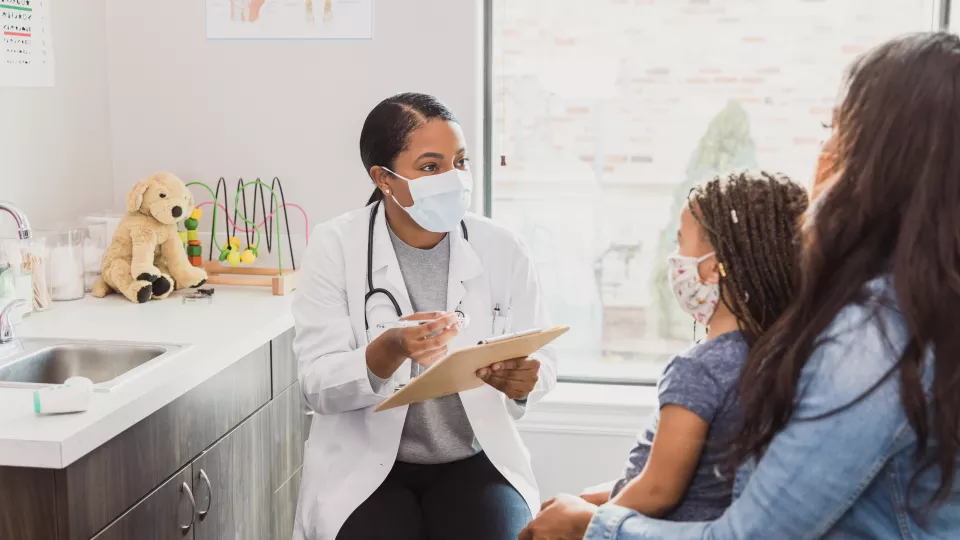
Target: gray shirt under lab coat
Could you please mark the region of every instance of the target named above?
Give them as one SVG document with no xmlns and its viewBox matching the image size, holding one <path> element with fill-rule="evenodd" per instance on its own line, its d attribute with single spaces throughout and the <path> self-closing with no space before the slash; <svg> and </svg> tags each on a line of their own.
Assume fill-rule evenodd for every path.
<svg viewBox="0 0 960 540">
<path fill-rule="evenodd" d="M 409 405 L 403 429 L 397 459 L 401 462 L 421 464 L 435 464 L 453 462 L 471 457 L 481 451 L 458 393 L 448 396 Z M 391 239 L 413 308 L 417 312 L 446 311 L 448 276 L 450 257 L 450 240 L 448 235 L 433 248 L 425 250 L 412 247 L 405 243 L 388 227 Z M 375 391 L 379 391 L 387 381 L 378 377 L 368 369 L 368 376 Z M 428 368 L 412 361 L 411 378 L 415 377 Z"/>
</svg>

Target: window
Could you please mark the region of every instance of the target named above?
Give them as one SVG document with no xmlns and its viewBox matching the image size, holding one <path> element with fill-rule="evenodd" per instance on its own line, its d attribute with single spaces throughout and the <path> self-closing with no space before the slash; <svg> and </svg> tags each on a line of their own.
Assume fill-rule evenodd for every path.
<svg viewBox="0 0 960 540">
<path fill-rule="evenodd" d="M 492 161 L 487 180 L 491 217 L 519 232 L 532 250 L 555 321 L 573 327 L 561 341 L 561 375 L 566 378 L 654 381 L 671 356 L 691 344 L 693 320 L 680 311 L 666 290 L 664 258 L 674 249 L 677 214 L 691 186 L 738 167 L 783 172 L 799 182 L 809 184 L 845 68 L 859 53 L 897 34 L 937 28 L 935 0 L 489 0 L 491 13 L 489 151 Z"/>
</svg>

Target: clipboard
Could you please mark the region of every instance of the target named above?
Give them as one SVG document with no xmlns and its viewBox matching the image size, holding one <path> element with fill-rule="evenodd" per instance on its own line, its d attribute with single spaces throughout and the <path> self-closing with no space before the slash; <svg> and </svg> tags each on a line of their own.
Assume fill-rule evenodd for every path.
<svg viewBox="0 0 960 540">
<path fill-rule="evenodd" d="M 476 375 L 476 371 L 498 362 L 516 358 L 524 358 L 536 352 L 568 331 L 570 327 L 557 327 L 553 329 L 531 333 L 522 333 L 516 337 L 511 337 L 460 349 L 437 362 L 377 406 L 374 410 L 378 412 L 478 388 L 486 384 Z"/>
</svg>

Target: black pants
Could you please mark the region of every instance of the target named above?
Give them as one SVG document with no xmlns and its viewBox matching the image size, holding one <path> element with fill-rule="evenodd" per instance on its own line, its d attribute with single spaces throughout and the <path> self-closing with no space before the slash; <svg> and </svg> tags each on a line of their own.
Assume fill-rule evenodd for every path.
<svg viewBox="0 0 960 540">
<path fill-rule="evenodd" d="M 350 515 L 337 536 L 337 540 L 515 540 L 531 518 L 530 511 L 524 499 L 481 452 L 471 458 L 446 464 L 420 465 L 397 462 L 382 485 Z"/>
</svg>

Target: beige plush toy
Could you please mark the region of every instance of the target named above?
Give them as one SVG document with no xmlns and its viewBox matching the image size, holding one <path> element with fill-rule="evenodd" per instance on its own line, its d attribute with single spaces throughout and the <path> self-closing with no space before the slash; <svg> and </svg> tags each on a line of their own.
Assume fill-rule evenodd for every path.
<svg viewBox="0 0 960 540">
<path fill-rule="evenodd" d="M 104 297 L 112 291 L 118 291 L 133 302 L 142 303 L 148 300 L 166 298 L 175 289 L 200 286 L 205 283 L 207 276 L 204 270 L 190 265 L 177 228 L 177 223 L 186 219 L 194 208 L 193 198 L 187 187 L 174 174 L 158 173 L 136 184 L 127 196 L 127 212 L 119 224 L 109 247 L 104 254 L 101 279 L 94 285 L 92 293 L 94 297 Z"/>
</svg>

